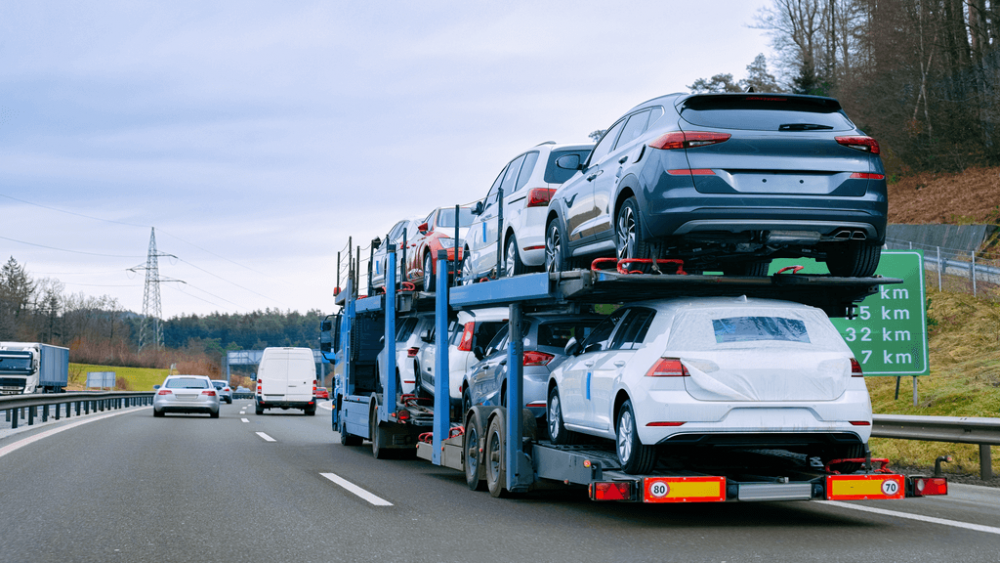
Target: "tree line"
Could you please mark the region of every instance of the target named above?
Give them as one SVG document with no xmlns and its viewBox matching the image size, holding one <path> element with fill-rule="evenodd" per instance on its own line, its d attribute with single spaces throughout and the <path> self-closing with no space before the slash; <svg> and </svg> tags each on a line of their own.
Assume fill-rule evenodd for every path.
<svg viewBox="0 0 1000 563">
<path fill-rule="evenodd" d="M 230 350 L 259 349 L 274 346 L 318 347 L 319 327 L 323 314 L 316 309 L 303 313 L 268 309 L 244 314 L 181 315 L 161 322 L 165 348 L 148 347 L 140 349 L 138 340 L 143 316 L 121 306 L 117 299 L 107 295 L 96 297 L 66 292 L 63 283 L 51 278 L 34 279 L 23 265 L 11 257 L 0 268 L 0 341 L 42 342 L 69 347 L 72 362 L 104 365 L 169 368 L 171 364 L 187 364 L 218 373 L 224 353 Z"/>
<path fill-rule="evenodd" d="M 766 59 L 761 54 L 747 68 L 747 78 L 735 81 L 730 73 L 699 79 L 688 87 L 697 92 L 738 92 L 752 85 L 755 92 L 786 92 L 837 97 L 856 124 L 880 142 L 888 172 L 895 175 L 927 170 L 960 171 L 971 166 L 1000 166 L 1000 131 L 997 127 L 1000 120 L 1000 0 L 772 0 L 771 5 L 760 10 L 750 26 L 767 32 L 776 56 L 776 77 L 768 71 Z"/>
</svg>

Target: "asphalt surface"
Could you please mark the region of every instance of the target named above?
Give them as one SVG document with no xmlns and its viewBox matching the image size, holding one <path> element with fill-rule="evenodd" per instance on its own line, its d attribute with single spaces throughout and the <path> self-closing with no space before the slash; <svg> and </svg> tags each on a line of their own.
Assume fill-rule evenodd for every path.
<svg viewBox="0 0 1000 563">
<path fill-rule="evenodd" d="M 343 447 L 330 427 L 329 410 L 322 409 L 312 418 L 293 410 L 255 416 L 251 401 L 223 405 L 220 420 L 203 415 L 172 415 L 154 420 L 151 407 L 138 408 L 63 430 L 84 420 L 74 418 L 0 438 L 0 561 L 146 562 L 500 561 L 629 561 L 1000 561 L 1000 490 L 955 485 L 949 497 L 854 503 L 802 502 L 656 506 L 589 502 L 583 489 L 558 486 L 513 499 L 493 499 L 486 493 L 467 490 L 462 474 L 418 460 L 374 460 L 368 447 Z"/>
</svg>

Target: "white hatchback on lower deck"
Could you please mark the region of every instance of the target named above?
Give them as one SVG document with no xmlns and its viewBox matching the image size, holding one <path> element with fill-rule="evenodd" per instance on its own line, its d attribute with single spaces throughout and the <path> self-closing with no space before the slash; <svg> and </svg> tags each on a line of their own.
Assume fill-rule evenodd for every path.
<svg viewBox="0 0 1000 563">
<path fill-rule="evenodd" d="M 567 345 L 575 354 L 554 370 L 549 383 L 548 422 L 550 437 L 556 444 L 568 441 L 574 432 L 614 439 L 623 468 L 630 473 L 646 473 L 656 465 L 657 449 L 679 448 L 776 448 L 826 461 L 835 458 L 862 456 L 871 432 L 871 403 L 859 364 L 827 316 L 819 309 L 785 301 L 717 297 L 679 299 L 633 303 L 614 312 L 579 345 Z"/>
</svg>

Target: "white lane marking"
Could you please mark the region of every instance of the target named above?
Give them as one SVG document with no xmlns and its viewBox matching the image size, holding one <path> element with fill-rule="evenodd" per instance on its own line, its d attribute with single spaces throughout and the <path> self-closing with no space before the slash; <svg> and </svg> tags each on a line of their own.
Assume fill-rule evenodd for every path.
<svg viewBox="0 0 1000 563">
<path fill-rule="evenodd" d="M 375 506 L 394 506 L 391 502 L 385 500 L 346 480 L 333 473 L 321 473 L 322 476 Z"/>
<path fill-rule="evenodd" d="M 246 423 L 247 423 L 250 421 L 246 418 L 241 418 L 241 422 Z"/>
<path fill-rule="evenodd" d="M 876 508 L 863 505 L 849 503 L 838 501 L 819 501 L 820 503 L 850 509 L 877 514 L 902 518 L 960 528 L 994 534 L 1000 535 L 1000 528 L 962 522 L 933 517 Z"/>
<path fill-rule="evenodd" d="M 263 439 L 268 442 L 276 442 L 276 440 L 265 433 L 263 432 L 256 432 L 257 435 Z"/>
<path fill-rule="evenodd" d="M 132 409 L 128 409 L 121 411 L 97 416 L 93 416 L 50 430 L 42 432 L 0 448 L 0 458 L 27 445 L 53 435 L 79 426 L 88 423 L 137 411 Z"/>
<path fill-rule="evenodd" d="M 320 409 L 321 408 L 332 411 L 333 409 L 332 403 L 326 402 L 328 403 L 321 403 L 318 405 Z"/>
</svg>

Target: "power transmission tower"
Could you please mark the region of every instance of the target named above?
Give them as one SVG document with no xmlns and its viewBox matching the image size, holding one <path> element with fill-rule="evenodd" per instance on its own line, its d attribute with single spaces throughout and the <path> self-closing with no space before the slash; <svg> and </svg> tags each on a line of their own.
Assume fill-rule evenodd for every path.
<svg viewBox="0 0 1000 563">
<path fill-rule="evenodd" d="M 171 254 L 158 253 L 155 238 L 155 228 L 152 228 L 146 263 L 129 269 L 129 271 L 136 272 L 140 270 L 145 270 L 145 281 L 142 317 L 140 326 L 139 343 L 140 350 L 151 344 L 156 350 L 163 347 L 163 339 L 161 323 L 162 310 L 161 305 L 160 282 L 170 282 L 187 283 L 181 280 L 160 277 L 158 269 L 158 257 L 177 257 Z"/>
</svg>

